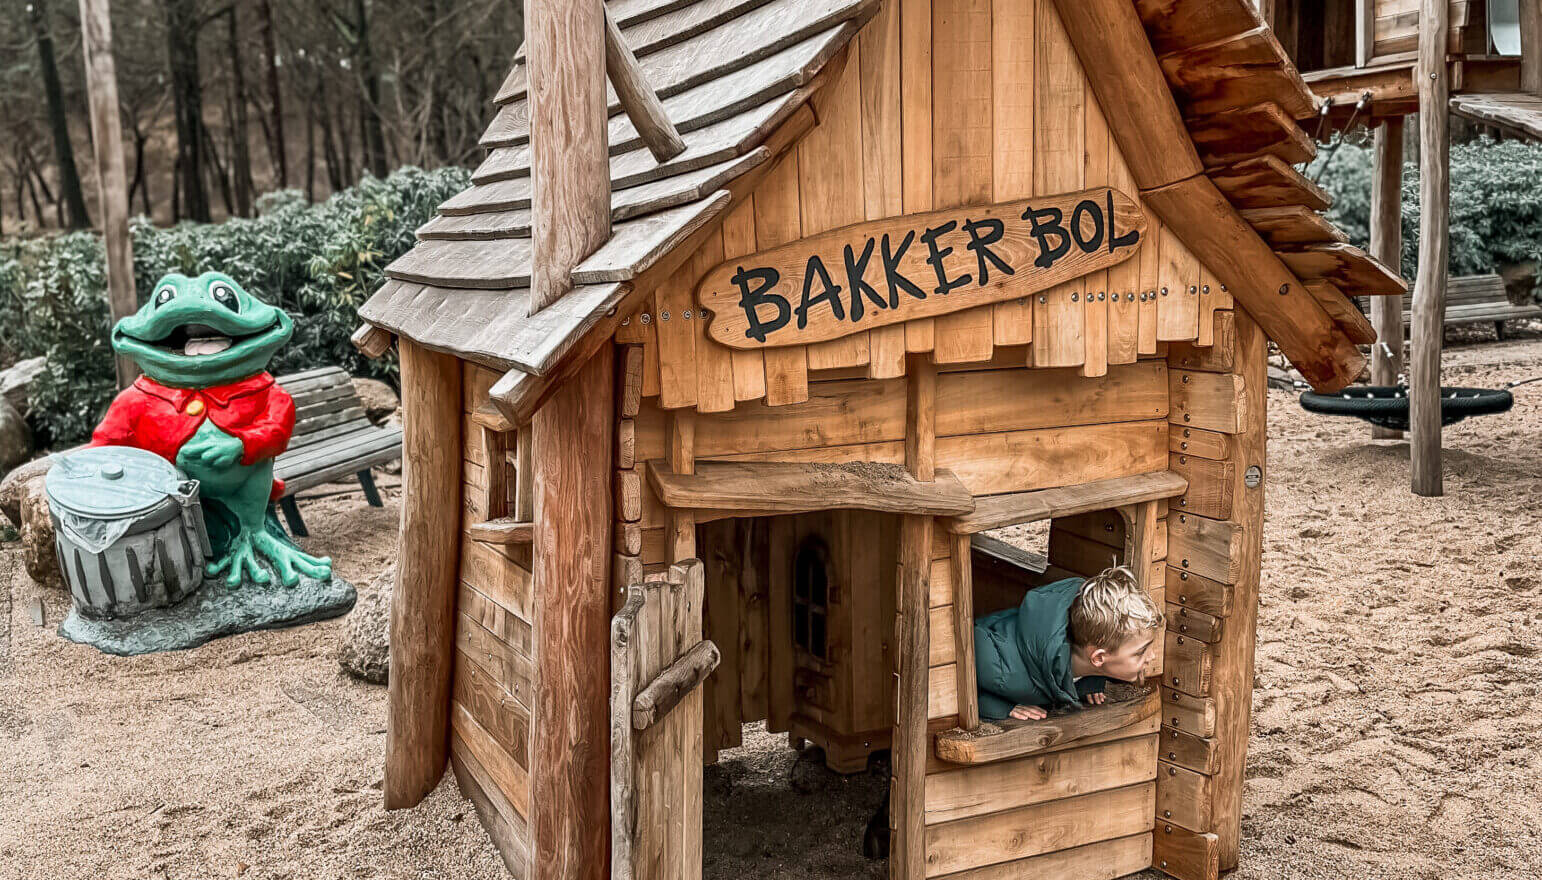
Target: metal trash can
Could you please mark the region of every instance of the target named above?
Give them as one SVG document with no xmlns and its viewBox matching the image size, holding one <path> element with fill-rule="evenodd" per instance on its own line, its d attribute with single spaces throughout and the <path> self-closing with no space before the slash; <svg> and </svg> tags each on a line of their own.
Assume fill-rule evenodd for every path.
<svg viewBox="0 0 1542 880">
<path fill-rule="evenodd" d="M 56 532 L 56 553 L 79 615 L 97 619 L 129 617 L 149 608 L 174 605 L 202 585 L 204 561 L 211 553 L 195 480 L 189 480 L 169 462 L 154 453 L 133 447 L 105 446 L 77 450 L 63 455 L 47 474 L 45 487 Z"/>
</svg>

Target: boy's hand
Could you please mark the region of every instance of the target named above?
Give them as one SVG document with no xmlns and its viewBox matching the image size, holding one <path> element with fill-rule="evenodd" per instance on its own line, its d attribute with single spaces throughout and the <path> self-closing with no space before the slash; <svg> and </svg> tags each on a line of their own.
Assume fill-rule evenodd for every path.
<svg viewBox="0 0 1542 880">
<path fill-rule="evenodd" d="M 1086 694 L 1084 700 L 1089 705 L 1104 705 L 1106 698 L 1106 694 L 1101 692 Z"/>
<path fill-rule="evenodd" d="M 1047 717 L 1047 712 L 1044 708 L 1036 706 L 1018 705 L 1010 711 L 1010 718 L 1021 720 L 1040 720 Z"/>
</svg>

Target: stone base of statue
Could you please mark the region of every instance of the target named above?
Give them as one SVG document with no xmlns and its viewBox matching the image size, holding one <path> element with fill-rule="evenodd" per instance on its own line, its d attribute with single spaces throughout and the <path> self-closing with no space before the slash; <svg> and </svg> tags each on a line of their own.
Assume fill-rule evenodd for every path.
<svg viewBox="0 0 1542 880">
<path fill-rule="evenodd" d="M 73 609 L 57 630 L 66 638 L 119 656 L 193 648 L 217 637 L 256 630 L 287 628 L 347 614 L 357 600 L 353 585 L 337 577 L 322 582 L 302 575 L 296 587 L 283 587 L 276 579 L 269 585 L 244 584 L 234 590 L 226 587 L 221 578 L 210 578 L 186 598 L 172 606 L 148 609 L 129 618 L 99 619 L 83 616 L 78 609 Z"/>
</svg>

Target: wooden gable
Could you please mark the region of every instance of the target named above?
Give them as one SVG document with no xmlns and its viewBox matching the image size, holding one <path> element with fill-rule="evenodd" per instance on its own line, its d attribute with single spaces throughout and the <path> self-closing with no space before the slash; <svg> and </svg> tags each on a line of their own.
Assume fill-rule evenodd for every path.
<svg viewBox="0 0 1542 880">
<path fill-rule="evenodd" d="M 618 341 L 642 343 L 645 351 L 644 395 L 658 395 L 663 408 L 694 406 L 705 412 L 725 411 L 748 399 L 775 405 L 805 401 L 810 372 L 844 369 L 882 380 L 904 374 L 906 353 L 928 353 L 937 364 L 990 361 L 1003 348 L 1024 367 L 1076 367 L 1086 376 L 1103 376 L 1111 365 L 1132 363 L 1168 341 L 1210 342 L 1214 311 L 1231 307 L 1230 292 L 1145 205 L 1051 0 L 993 4 L 967 0 L 935 0 L 927 16 L 907 16 L 906 2 L 887 3 L 848 49 L 839 78 L 814 100 L 820 122 L 730 214 L 722 226 L 618 331 Z M 808 344 L 732 350 L 708 336 L 696 283 L 717 264 L 865 222 L 950 208 L 1040 199 L 1106 186 L 1134 201 L 1147 221 L 1143 241 L 1130 259 L 1021 298 L 857 332 Z"/>
</svg>

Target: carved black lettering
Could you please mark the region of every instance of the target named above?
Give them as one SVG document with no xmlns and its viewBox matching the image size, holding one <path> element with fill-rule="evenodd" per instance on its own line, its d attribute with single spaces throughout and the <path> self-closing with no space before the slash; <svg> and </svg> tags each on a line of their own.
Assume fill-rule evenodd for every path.
<svg viewBox="0 0 1542 880">
<path fill-rule="evenodd" d="M 1015 270 L 997 254 L 990 250 L 988 246 L 1002 240 L 1006 226 L 1002 220 L 994 218 L 987 218 L 982 220 L 965 219 L 963 229 L 971 238 L 965 248 L 976 253 L 978 270 L 978 284 L 983 287 L 988 283 L 988 263 L 1007 275 L 1015 275 Z"/>
<path fill-rule="evenodd" d="M 796 311 L 798 329 L 806 328 L 808 307 L 821 302 L 827 302 L 832 313 L 839 320 L 845 320 L 845 310 L 838 295 L 844 288 L 833 282 L 826 268 L 817 255 L 811 255 L 806 265 L 801 300 Z M 816 275 L 823 288 L 817 295 L 810 296 L 812 286 Z"/>
<path fill-rule="evenodd" d="M 1081 200 L 1073 210 L 1070 225 L 1070 231 L 1078 246 L 1084 253 L 1092 253 L 1102 245 L 1105 229 L 1102 209 L 1096 202 L 1089 200 Z M 1083 217 L 1090 217 L 1093 223 L 1093 235 L 1083 237 Z"/>
<path fill-rule="evenodd" d="M 882 239 L 880 257 L 889 294 L 889 308 L 897 308 L 899 304 L 898 292 L 902 289 L 909 295 L 918 299 L 926 299 L 926 293 L 918 286 L 898 272 L 898 265 L 916 236 L 914 231 L 908 231 L 901 241 L 897 251 L 891 252 L 889 235 L 885 234 Z"/>
<path fill-rule="evenodd" d="M 1136 245 L 1140 240 L 1140 230 L 1133 230 L 1121 235 L 1117 234 L 1115 227 L 1115 217 L 1113 197 L 1113 190 L 1109 189 L 1106 194 L 1106 210 L 1108 226 L 1108 249 L 1111 254 L 1118 248 Z"/>
<path fill-rule="evenodd" d="M 1063 212 L 1058 208 L 1035 209 L 1028 205 L 1020 217 L 1031 224 L 1030 232 L 1038 241 L 1040 253 L 1034 261 L 1034 265 L 1040 268 L 1050 268 L 1061 257 L 1068 253 L 1073 242 L 1063 225 Z M 1052 247 L 1048 240 L 1052 236 L 1059 240 Z"/>
<path fill-rule="evenodd" d="M 850 320 L 854 323 L 860 320 L 864 313 L 864 296 L 880 309 L 890 308 L 889 303 L 880 295 L 878 291 L 866 282 L 863 276 L 876 244 L 875 239 L 867 238 L 860 257 L 856 257 L 850 244 L 844 246 L 844 263 L 850 291 Z"/>
<path fill-rule="evenodd" d="M 946 295 L 954 289 L 967 285 L 971 280 L 971 276 L 966 274 L 950 280 L 947 276 L 946 269 L 941 259 L 954 251 L 952 247 L 939 248 L 937 243 L 939 238 L 957 227 L 957 221 L 949 221 L 939 226 L 927 229 L 920 237 L 928 249 L 927 263 L 932 266 L 937 278 L 938 284 L 933 290 L 935 294 Z"/>
<path fill-rule="evenodd" d="M 740 291 L 739 304 L 747 319 L 746 337 L 765 343 L 768 334 L 774 332 L 787 324 L 790 318 L 791 308 L 787 299 L 779 294 L 765 292 L 780 282 L 780 272 L 770 267 L 748 270 L 740 266 L 730 280 Z M 759 308 L 766 305 L 773 307 L 776 316 L 768 320 L 761 320 Z"/>
</svg>

